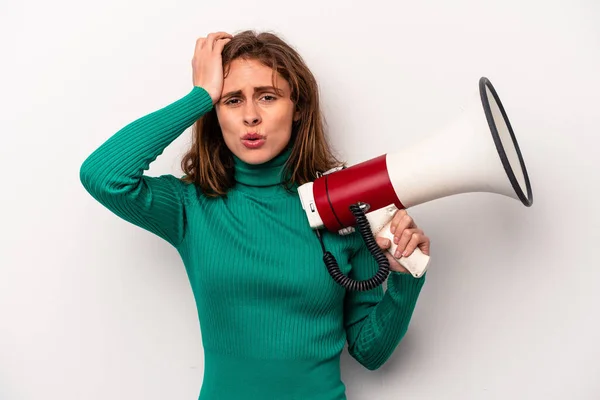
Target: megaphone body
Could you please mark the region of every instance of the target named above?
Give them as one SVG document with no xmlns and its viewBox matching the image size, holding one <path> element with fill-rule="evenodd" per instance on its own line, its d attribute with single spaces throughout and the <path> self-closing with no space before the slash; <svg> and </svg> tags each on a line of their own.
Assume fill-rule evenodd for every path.
<svg viewBox="0 0 600 400">
<path fill-rule="evenodd" d="M 324 229 L 342 234 L 354 230 L 357 222 L 355 212 L 351 211 L 351 205 L 358 205 L 364 210 L 373 236 L 383 236 L 391 240 L 392 246 L 388 251 L 393 255 L 396 249 L 390 229 L 391 220 L 397 211 L 437 199 L 462 193 L 485 192 L 500 194 L 518 200 L 529 207 L 533 200 L 531 186 L 521 151 L 508 117 L 495 89 L 487 78 L 482 77 L 479 82 L 479 89 L 460 115 L 449 125 L 418 143 L 395 152 L 382 155 L 347 168 L 335 170 L 299 187 L 298 192 L 310 226 L 314 229 Z M 429 264 L 429 257 L 417 248 L 410 256 L 397 259 L 414 277 L 422 277 Z"/>
</svg>

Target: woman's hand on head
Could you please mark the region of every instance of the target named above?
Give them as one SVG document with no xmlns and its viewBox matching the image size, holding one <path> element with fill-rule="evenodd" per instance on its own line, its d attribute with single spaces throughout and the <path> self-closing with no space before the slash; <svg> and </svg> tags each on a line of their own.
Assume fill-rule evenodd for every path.
<svg viewBox="0 0 600 400">
<path fill-rule="evenodd" d="M 404 209 L 397 211 L 394 216 L 390 225 L 390 230 L 394 237 L 394 241 L 397 245 L 395 258 L 387 251 L 391 246 L 391 241 L 383 237 L 377 237 L 376 240 L 380 248 L 385 251 L 385 254 L 390 264 L 390 269 L 394 271 L 408 273 L 409 271 L 402 266 L 396 259 L 409 256 L 413 253 L 416 248 L 419 248 L 424 255 L 429 255 L 430 249 L 430 238 L 424 234 L 423 230 L 418 227 L 411 216 Z"/>
<path fill-rule="evenodd" d="M 224 75 L 222 64 L 222 52 L 223 48 L 232 38 L 231 34 L 224 32 L 214 32 L 205 37 L 197 38 L 194 55 L 192 60 L 193 78 L 193 82 L 194 86 L 203 87 L 210 95 L 214 104 L 219 100 L 222 91 Z"/>
</svg>

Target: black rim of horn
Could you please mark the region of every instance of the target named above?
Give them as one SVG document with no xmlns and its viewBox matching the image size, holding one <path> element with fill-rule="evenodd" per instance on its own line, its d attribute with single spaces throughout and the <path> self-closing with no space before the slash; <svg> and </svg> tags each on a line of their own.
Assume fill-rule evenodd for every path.
<svg viewBox="0 0 600 400">
<path fill-rule="evenodd" d="M 523 157 L 515 135 L 507 115 L 494 87 L 488 78 L 482 77 L 479 82 L 480 95 L 488 124 L 495 144 L 505 170 L 512 186 L 522 203 L 528 207 L 532 205 L 533 201 L 533 195 L 527 171 Z M 495 123 L 490 105 L 488 100 L 486 87 L 490 90 L 501 113 L 509 132 L 518 157 L 525 181 L 527 193 L 526 195 L 519 184 L 506 154 Z"/>
</svg>

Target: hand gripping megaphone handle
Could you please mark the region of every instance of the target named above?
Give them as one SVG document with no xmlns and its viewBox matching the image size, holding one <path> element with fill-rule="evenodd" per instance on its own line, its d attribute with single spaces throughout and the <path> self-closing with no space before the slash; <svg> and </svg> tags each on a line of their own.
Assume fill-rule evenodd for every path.
<svg viewBox="0 0 600 400">
<path fill-rule="evenodd" d="M 394 235 L 392 234 L 390 229 L 391 225 L 391 221 L 386 224 L 376 236 L 377 237 L 383 237 L 389 239 L 391 243 L 391 247 L 387 250 L 392 256 L 395 259 L 416 278 L 423 276 L 428 266 L 430 260 L 430 256 L 426 255 L 417 247 L 409 256 L 397 258 L 394 255 L 398 245 L 394 243 Z"/>
<path fill-rule="evenodd" d="M 396 260 L 416 278 L 423 276 L 429 264 L 430 256 L 426 255 L 417 247 L 408 257 L 395 258 L 394 254 L 398 246 L 394 242 L 394 237 L 390 229 L 392 220 L 398 209 L 395 205 L 391 204 L 387 206 L 371 212 L 366 215 L 374 237 L 383 237 L 390 240 L 391 244 L 390 248 L 387 250 L 392 256 Z"/>
</svg>

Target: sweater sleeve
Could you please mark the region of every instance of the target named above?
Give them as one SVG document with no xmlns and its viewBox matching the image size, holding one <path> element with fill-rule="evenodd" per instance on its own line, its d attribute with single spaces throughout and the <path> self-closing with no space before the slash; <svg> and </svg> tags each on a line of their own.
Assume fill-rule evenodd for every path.
<svg viewBox="0 0 600 400">
<path fill-rule="evenodd" d="M 385 293 L 382 285 L 369 291 L 348 291 L 345 300 L 345 313 L 344 318 L 347 337 L 349 354 L 365 367 L 370 370 L 375 370 L 384 364 L 389 358 L 406 333 L 422 287 L 425 281 L 426 274 L 419 278 L 414 278 L 411 274 L 390 271 Z M 368 279 L 376 273 L 379 267 L 376 261 L 364 243 L 351 259 L 352 269 L 349 275 L 352 279 L 363 280 Z"/>
<path fill-rule="evenodd" d="M 183 200 L 182 181 L 171 175 L 162 175 L 156 178 L 144 175 L 149 166 L 164 150 L 173 141 L 204 114 L 212 109 L 212 99 L 205 89 L 195 86 L 188 94 L 169 105 L 131 122 L 117 132 L 86 158 L 80 168 L 80 181 L 90 195 L 112 212 L 123 219 L 156 234 L 176 247 L 183 239 L 185 226 L 185 204 Z"/>
</svg>

